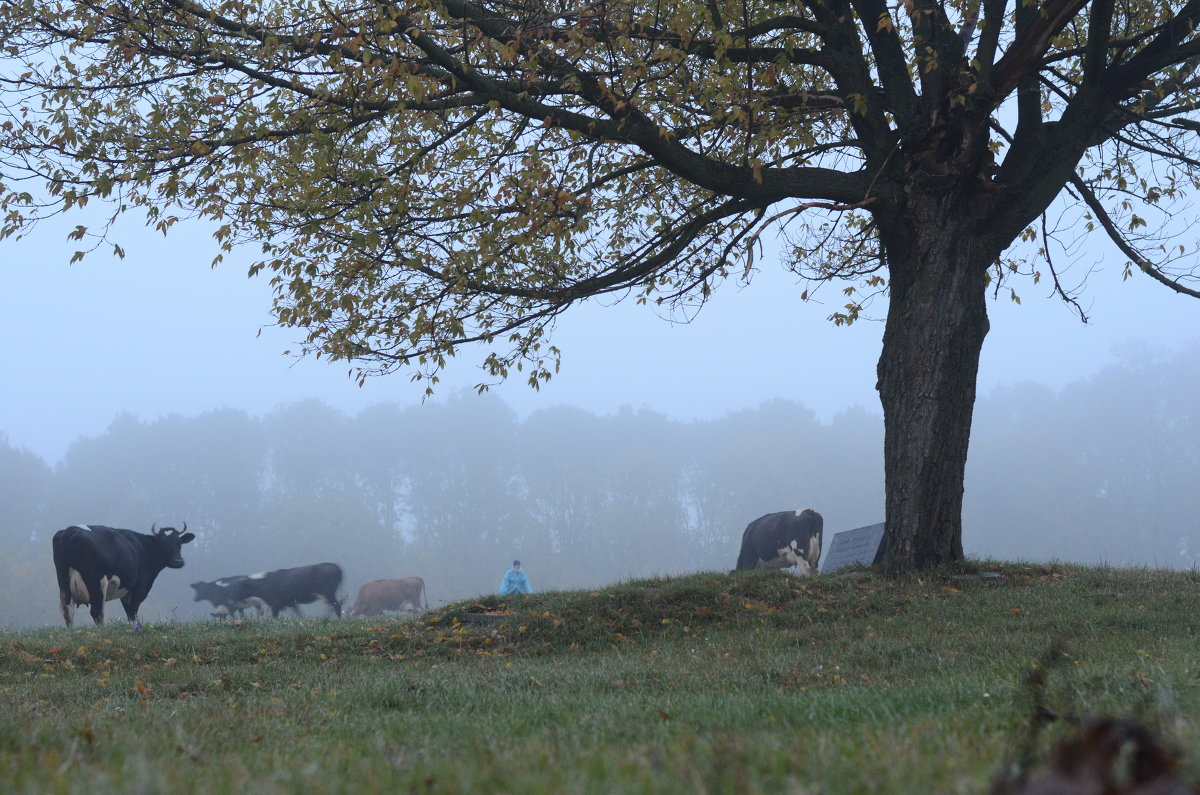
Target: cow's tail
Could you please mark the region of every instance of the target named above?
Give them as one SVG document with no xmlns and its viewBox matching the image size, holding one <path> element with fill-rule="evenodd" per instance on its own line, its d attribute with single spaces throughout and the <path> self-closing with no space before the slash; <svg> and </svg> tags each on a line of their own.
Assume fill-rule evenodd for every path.
<svg viewBox="0 0 1200 795">
<path fill-rule="evenodd" d="M 65 560 L 65 546 L 66 540 L 63 535 L 64 531 L 58 531 L 52 538 L 52 556 L 55 567 L 60 599 L 60 609 L 67 626 L 71 626 L 73 614 L 69 567 Z"/>
<path fill-rule="evenodd" d="M 422 578 L 421 585 L 421 595 L 424 602 L 424 609 L 428 611 L 429 607 L 426 595 L 426 589 L 424 580 Z"/>
<path fill-rule="evenodd" d="M 332 567 L 333 577 L 331 586 L 329 590 L 329 603 L 332 607 L 337 617 L 342 617 L 342 604 L 344 600 L 337 600 L 337 591 L 341 586 L 343 579 L 343 570 L 337 564 L 329 563 L 328 566 Z"/>
<path fill-rule="evenodd" d="M 747 570 L 756 568 L 758 560 L 747 532 L 743 534 L 742 544 L 736 566 L 735 571 Z"/>
<path fill-rule="evenodd" d="M 56 574 L 60 593 L 70 593 L 70 588 L 69 567 L 65 561 L 65 546 L 66 540 L 63 536 L 63 532 L 61 530 L 52 537 L 52 555 L 56 570 Z"/>
</svg>

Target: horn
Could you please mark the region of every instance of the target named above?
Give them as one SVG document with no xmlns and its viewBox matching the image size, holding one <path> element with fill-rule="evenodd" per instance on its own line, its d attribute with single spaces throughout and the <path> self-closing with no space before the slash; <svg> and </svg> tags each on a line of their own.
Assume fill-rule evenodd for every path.
<svg viewBox="0 0 1200 795">
<path fill-rule="evenodd" d="M 151 530 L 152 535 L 156 535 L 159 534 L 156 528 L 156 523 L 152 523 L 152 532 Z"/>
<path fill-rule="evenodd" d="M 183 529 L 180 534 L 182 534 L 187 532 L 187 525 L 186 520 L 183 524 Z"/>
</svg>

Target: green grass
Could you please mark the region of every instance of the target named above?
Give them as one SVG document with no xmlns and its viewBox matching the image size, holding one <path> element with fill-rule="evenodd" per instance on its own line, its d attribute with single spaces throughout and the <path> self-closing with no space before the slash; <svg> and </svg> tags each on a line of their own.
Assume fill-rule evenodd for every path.
<svg viewBox="0 0 1200 795">
<path fill-rule="evenodd" d="M 512 605 L 494 596 L 450 606 L 419 618 L 279 620 L 145 626 L 140 634 L 122 619 L 105 626 L 0 632 L 0 780 L 8 792 L 373 792 L 965 792 L 980 793 L 1028 734 L 1034 698 L 1060 713 L 1129 715 L 1145 721 L 1184 753 L 1186 775 L 1200 781 L 1199 577 L 1162 571 L 976 564 L 1005 572 L 1001 581 L 959 580 L 945 574 L 892 582 L 875 576 L 798 579 L 776 573 L 696 576 L 632 582 L 597 591 L 541 593 L 515 603 L 517 612 L 501 624 L 458 623 L 457 614 Z M 1066 727 L 1054 723 L 1038 743 L 1041 754 Z M 1047 682 L 1040 691 L 1027 683 L 1038 665 Z"/>
</svg>

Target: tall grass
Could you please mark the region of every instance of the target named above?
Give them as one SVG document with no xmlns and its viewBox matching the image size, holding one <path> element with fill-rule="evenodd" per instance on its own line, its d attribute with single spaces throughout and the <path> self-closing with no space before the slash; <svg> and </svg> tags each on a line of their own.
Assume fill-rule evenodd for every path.
<svg viewBox="0 0 1200 795">
<path fill-rule="evenodd" d="M 0 782 L 11 792 L 487 792 L 980 792 L 1027 735 L 1034 696 L 1062 714 L 1114 714 L 1141 718 L 1184 752 L 1188 776 L 1200 780 L 1200 640 L 1197 628 L 1200 582 L 1194 575 L 1144 570 L 979 564 L 1005 575 L 997 580 L 955 578 L 948 574 L 892 581 L 873 576 L 798 578 L 776 573 L 710 574 L 624 583 L 604 590 L 542 593 L 511 603 L 492 596 L 434 611 L 419 618 L 256 620 L 134 627 L 120 619 L 103 627 L 0 632 Z M 494 623 L 462 622 L 460 614 L 509 610 Z M 1035 665 L 1047 666 L 1045 689 L 1036 693 L 1027 683 Z M 1052 726 L 1041 750 L 1062 730 Z"/>
</svg>

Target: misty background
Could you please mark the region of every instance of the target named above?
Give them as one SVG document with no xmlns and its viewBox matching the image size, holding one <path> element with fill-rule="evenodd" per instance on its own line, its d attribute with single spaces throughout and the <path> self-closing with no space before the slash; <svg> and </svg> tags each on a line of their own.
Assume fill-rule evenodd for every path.
<svg viewBox="0 0 1200 795">
<path fill-rule="evenodd" d="M 731 278 L 700 313 L 664 320 L 651 306 L 585 304 L 563 315 L 552 341 L 564 350 L 564 370 L 539 392 L 515 379 L 477 396 L 479 348 L 463 351 L 429 398 L 402 374 L 354 385 L 346 365 L 283 355 L 301 332 L 270 326 L 270 287 L 235 258 L 209 269 L 214 247 L 203 228 L 181 224 L 165 239 L 129 224 L 116 232 L 130 256 L 118 261 L 101 249 L 74 266 L 65 234 L 79 220 L 46 226 L 28 239 L 0 243 L 0 363 L 0 577 L 0 626 L 60 623 L 49 537 L 69 524 L 105 524 L 147 532 L 151 524 L 189 526 L 198 539 L 184 548 L 185 569 L 163 571 L 142 610 L 148 620 L 205 618 L 210 605 L 192 602 L 191 581 L 325 561 L 341 564 L 347 598 L 369 579 L 418 575 L 425 578 L 431 605 L 494 591 L 513 558 L 521 558 L 535 589 L 591 587 L 640 576 L 733 568 L 744 525 L 763 513 L 811 506 L 824 515 L 826 535 L 883 520 L 882 421 L 874 383 L 883 325 L 873 318 L 839 329 L 824 319 L 846 301 L 836 285 L 825 285 L 806 303 L 794 276 L 763 255 L 748 286 Z M 988 303 L 993 329 L 984 345 L 964 507 L 964 545 L 968 555 L 1009 560 L 1057 560 L 1191 568 L 1200 557 L 1200 305 L 1085 252 L 1062 276 L 1070 285 L 1088 279 L 1086 326 L 1043 285 L 1017 284 L 1019 304 L 1005 290 Z"/>
<path fill-rule="evenodd" d="M 152 521 L 180 526 L 185 519 L 198 538 L 184 549 L 185 569 L 163 571 L 141 613 L 150 621 L 207 618 L 209 604 L 193 602 L 190 581 L 326 561 L 342 565 L 349 599 L 369 579 L 417 575 L 425 578 L 431 605 L 493 592 L 512 558 L 521 558 L 536 590 L 587 588 L 634 577 L 733 568 L 744 524 L 764 512 L 811 505 L 824 515 L 827 543 L 834 532 L 877 522 L 882 516 L 881 418 L 862 408 L 849 409 L 824 422 L 798 401 L 775 400 L 712 420 L 678 421 L 644 408 L 600 416 L 575 407 L 545 408 L 521 419 L 499 396 L 464 392 L 433 405 L 378 404 L 351 415 L 310 399 L 257 416 L 234 408 L 145 420 L 124 414 L 100 435 L 76 441 L 56 465 L 0 439 L 0 566 L 7 586 L 0 591 L 0 624 L 37 625 L 58 622 L 49 539 L 67 516 L 91 516 L 146 533 Z M 1200 344 L 1163 358 L 1132 348 L 1124 360 L 1060 391 L 1033 384 L 999 389 L 979 400 L 966 489 L 964 545 L 979 557 L 1192 567 L 1200 557 L 1195 530 L 1200 510 L 1200 420 L 1194 407 L 1200 390 Z M 313 604 L 305 614 L 326 614 L 327 608 Z"/>
</svg>

